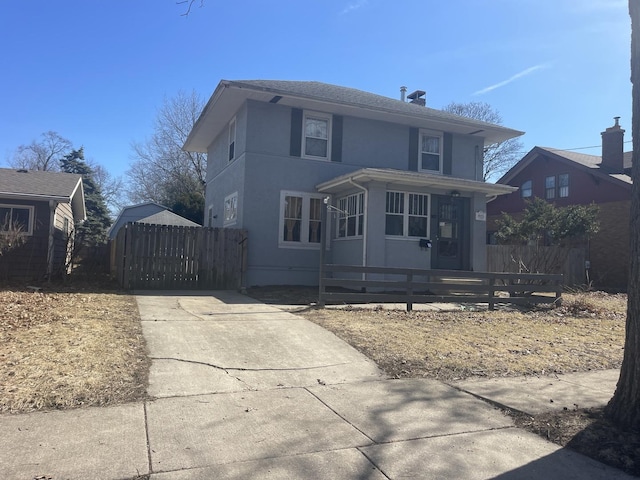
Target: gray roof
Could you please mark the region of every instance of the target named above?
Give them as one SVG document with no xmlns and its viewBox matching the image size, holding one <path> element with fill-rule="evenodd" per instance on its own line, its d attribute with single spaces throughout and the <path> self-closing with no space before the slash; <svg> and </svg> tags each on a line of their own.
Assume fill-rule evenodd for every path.
<svg viewBox="0 0 640 480">
<path fill-rule="evenodd" d="M 523 132 L 434 109 L 375 94 L 352 88 L 311 81 L 261 80 L 244 80 L 234 81 L 222 80 L 217 87 L 192 130 L 184 146 L 187 151 L 204 151 L 219 132 L 224 128 L 243 102 L 249 99 L 323 111 L 345 115 L 356 116 L 406 124 L 422 128 L 433 128 L 454 133 L 476 135 L 483 137 L 490 143 L 500 142 L 523 134 Z"/>
<path fill-rule="evenodd" d="M 73 195 L 82 179 L 81 175 L 58 172 L 26 170 L 20 170 L 0 168 L 0 195 L 11 194 L 16 194 L 49 197 L 62 197 L 69 198 Z"/>
<path fill-rule="evenodd" d="M 28 170 L 20 170 L 0 168 L 0 199 L 15 199 L 41 201 L 52 200 L 59 202 L 72 202 L 75 220 L 83 220 L 86 216 L 82 179 L 82 175 L 59 172 Z"/>
<path fill-rule="evenodd" d="M 192 221 L 174 213 L 168 210 L 159 212 L 138 220 L 134 223 L 150 224 L 165 225 L 180 226 L 199 227 L 200 225 Z"/>
<path fill-rule="evenodd" d="M 127 206 L 123 208 L 109 230 L 108 234 L 109 238 L 115 238 L 118 232 L 123 225 L 130 222 L 137 223 L 166 225 L 187 226 L 200 226 L 200 225 L 170 211 L 167 207 L 154 202 L 146 202 L 138 204 Z"/>
</svg>

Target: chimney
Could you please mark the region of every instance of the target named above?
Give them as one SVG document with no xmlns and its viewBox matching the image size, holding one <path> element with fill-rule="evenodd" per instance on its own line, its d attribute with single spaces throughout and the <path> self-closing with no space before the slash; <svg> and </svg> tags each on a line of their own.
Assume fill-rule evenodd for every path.
<svg viewBox="0 0 640 480">
<path fill-rule="evenodd" d="M 400 91 L 401 95 L 400 98 L 402 102 L 405 102 L 405 98 L 407 90 L 407 88 L 406 86 L 402 86 L 400 87 Z"/>
<path fill-rule="evenodd" d="M 609 170 L 620 173 L 624 172 L 623 151 L 624 131 L 619 125 L 619 117 L 614 117 L 615 122 L 614 126 L 607 128 L 602 134 L 602 160 L 600 166 L 605 167 Z"/>
<path fill-rule="evenodd" d="M 426 92 L 421 90 L 417 90 L 407 96 L 410 100 L 409 104 L 410 103 L 415 104 L 423 106 L 426 106 L 426 98 L 423 97 L 426 95 Z"/>
</svg>

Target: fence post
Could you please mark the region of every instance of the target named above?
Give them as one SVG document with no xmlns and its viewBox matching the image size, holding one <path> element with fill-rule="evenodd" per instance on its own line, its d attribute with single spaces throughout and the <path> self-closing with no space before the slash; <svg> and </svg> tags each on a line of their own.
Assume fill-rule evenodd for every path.
<svg viewBox="0 0 640 480">
<path fill-rule="evenodd" d="M 488 309 L 490 310 L 494 310 L 495 304 L 494 300 L 495 292 L 495 276 L 491 275 L 489 279 L 488 304 Z"/>
<path fill-rule="evenodd" d="M 562 296 L 563 282 L 564 276 L 561 276 L 559 280 L 556 281 L 556 292 L 554 304 L 554 308 L 559 307 L 562 305 L 562 299 L 561 294 Z"/>
<path fill-rule="evenodd" d="M 412 311 L 413 303 L 413 297 L 412 299 L 413 293 L 413 272 L 409 272 L 406 279 L 408 284 L 406 292 L 407 296 L 407 302 L 406 306 L 407 312 L 411 312 Z"/>
</svg>

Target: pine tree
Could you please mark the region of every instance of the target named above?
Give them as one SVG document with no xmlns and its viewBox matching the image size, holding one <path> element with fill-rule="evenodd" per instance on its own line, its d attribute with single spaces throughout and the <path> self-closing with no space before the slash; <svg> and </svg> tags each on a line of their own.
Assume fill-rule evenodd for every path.
<svg viewBox="0 0 640 480">
<path fill-rule="evenodd" d="M 111 223 L 106 204 L 103 196 L 99 188 L 94 181 L 94 170 L 85 162 L 83 146 L 78 150 L 73 150 L 59 161 L 62 172 L 78 174 L 82 175 L 87 217 L 85 221 L 76 226 L 76 245 L 93 246 L 105 243 L 107 239 L 107 231 Z"/>
</svg>

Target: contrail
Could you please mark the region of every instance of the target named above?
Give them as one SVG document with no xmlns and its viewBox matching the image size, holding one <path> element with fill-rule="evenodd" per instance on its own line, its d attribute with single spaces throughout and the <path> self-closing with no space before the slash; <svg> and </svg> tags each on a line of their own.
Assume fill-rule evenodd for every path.
<svg viewBox="0 0 640 480">
<path fill-rule="evenodd" d="M 501 82 L 495 84 L 485 88 L 477 91 L 472 94 L 475 95 L 481 95 L 487 93 L 496 89 L 504 86 L 518 79 L 528 75 L 538 70 L 544 69 L 550 66 L 547 64 L 540 64 L 526 69 Z"/>
</svg>

